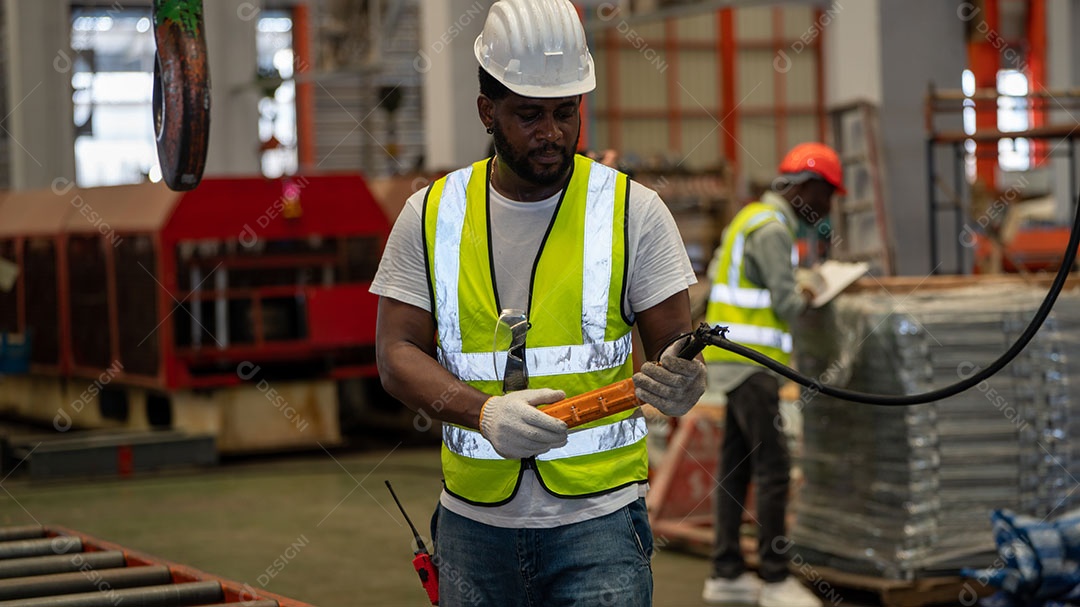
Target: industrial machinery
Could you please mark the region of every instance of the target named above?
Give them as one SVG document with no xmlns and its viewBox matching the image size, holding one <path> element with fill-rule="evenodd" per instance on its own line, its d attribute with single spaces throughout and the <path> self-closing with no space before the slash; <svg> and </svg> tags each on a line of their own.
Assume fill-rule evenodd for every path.
<svg viewBox="0 0 1080 607">
<path fill-rule="evenodd" d="M 333 444 L 340 441 L 337 381 L 375 376 L 374 344 L 377 298 L 368 291 L 391 225 L 359 175 L 330 175 L 269 180 L 262 178 L 205 179 L 198 189 L 180 193 L 156 184 L 81 189 L 61 178 L 45 191 L 15 192 L 0 196 L 0 257 L 16 264 L 19 271 L 12 289 L 0 292 L 0 332 L 27 336 L 30 346 L 30 374 L 5 376 L 0 383 L 0 412 L 50 423 L 59 431 L 72 427 L 168 428 L 213 435 L 222 453 Z"/>
</svg>

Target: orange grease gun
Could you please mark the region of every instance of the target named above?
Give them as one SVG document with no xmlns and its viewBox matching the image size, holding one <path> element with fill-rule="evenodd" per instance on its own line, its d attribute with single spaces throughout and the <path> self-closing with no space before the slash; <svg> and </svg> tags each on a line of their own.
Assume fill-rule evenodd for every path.
<svg viewBox="0 0 1080 607">
<path fill-rule="evenodd" d="M 634 382 L 631 378 L 559 401 L 540 410 L 563 421 L 571 428 L 646 404 L 636 397 Z M 716 336 L 724 337 L 728 327 L 711 327 L 704 324 L 691 334 L 688 343 L 679 351 L 678 357 L 689 360 L 693 358 L 703 350 L 705 346 L 710 344 L 709 338 Z"/>
</svg>

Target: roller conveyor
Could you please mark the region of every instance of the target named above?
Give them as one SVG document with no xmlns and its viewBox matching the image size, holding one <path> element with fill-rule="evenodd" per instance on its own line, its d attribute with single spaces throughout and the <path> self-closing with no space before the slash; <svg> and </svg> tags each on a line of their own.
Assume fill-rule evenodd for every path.
<svg viewBox="0 0 1080 607">
<path fill-rule="evenodd" d="M 142 607 L 176 607 L 202 605 L 221 605 L 222 590 L 217 582 L 191 582 L 179 584 L 159 585 L 133 589 L 107 589 L 75 594 L 59 595 L 23 600 L 0 602 L 0 606 L 41 607 L 103 607 L 121 605 L 136 605 Z M 273 601 L 268 601 L 272 605 L 278 605 Z"/>
<path fill-rule="evenodd" d="M 41 527 L 37 525 L 25 525 L 21 526 L 0 527 L 0 542 L 5 542 L 15 540 L 41 538 L 43 532 Z"/>
<path fill-rule="evenodd" d="M 85 571 L 7 579 L 0 581 L 0 600 L 41 597 L 91 591 L 104 587 L 117 589 L 167 584 L 171 582 L 171 574 L 166 566 L 143 566 L 141 567 L 126 567 L 117 569 L 93 570 L 89 576 Z"/>
<path fill-rule="evenodd" d="M 188 567 L 164 561 L 71 530 L 53 526 L 21 526 L 17 527 L 0 527 L 0 606 L 111 607 L 118 605 L 141 607 L 183 607 L 204 605 L 223 607 L 312 607 L 304 603 L 287 599 L 248 585 L 223 579 Z"/>
<path fill-rule="evenodd" d="M 118 551 L 100 551 L 81 554 L 81 561 L 73 558 L 66 554 L 55 554 L 47 556 L 40 556 L 20 558 L 11 558 L 0 560 L 0 581 L 10 578 L 15 578 L 44 575 L 77 571 L 85 564 L 94 569 L 107 569 L 125 566 L 125 559 L 123 553 Z"/>
<path fill-rule="evenodd" d="M 0 559 L 41 556 L 81 552 L 81 540 L 74 538 L 70 540 L 56 541 L 50 538 L 41 537 L 33 539 L 24 539 L 0 542 Z"/>
</svg>

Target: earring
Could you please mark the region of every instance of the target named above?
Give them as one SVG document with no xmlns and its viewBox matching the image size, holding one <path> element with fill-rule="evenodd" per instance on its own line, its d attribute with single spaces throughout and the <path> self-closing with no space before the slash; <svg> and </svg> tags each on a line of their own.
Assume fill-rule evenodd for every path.
<svg viewBox="0 0 1080 607">
<path fill-rule="evenodd" d="M 493 127 L 488 127 L 486 130 L 487 134 L 493 134 Z"/>
</svg>

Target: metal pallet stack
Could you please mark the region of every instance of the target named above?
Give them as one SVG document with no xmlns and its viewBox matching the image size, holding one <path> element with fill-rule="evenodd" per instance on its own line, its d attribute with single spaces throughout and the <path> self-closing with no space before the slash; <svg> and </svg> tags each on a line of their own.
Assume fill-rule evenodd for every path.
<svg viewBox="0 0 1080 607">
<path fill-rule="evenodd" d="M 793 537 L 807 561 L 853 572 L 903 579 L 962 566 L 989 566 L 995 554 L 988 512 L 998 507 L 1043 517 L 1063 503 L 1077 483 L 1080 452 L 1065 441 L 1071 422 L 1080 423 L 1080 394 L 1069 395 L 1069 373 L 1080 375 L 1080 364 L 1068 365 L 1068 356 L 1080 361 L 1080 298 L 1070 293 L 1058 302 L 1064 317 L 1053 319 L 1018 358 L 995 377 L 947 400 L 913 407 L 873 407 L 843 402 L 819 394 L 804 404 L 804 480 Z M 1045 293 L 1040 288 L 994 288 L 926 292 L 901 298 L 886 293 L 845 296 L 835 303 L 824 327 L 806 331 L 797 342 L 807 347 L 798 361 L 804 370 L 819 376 L 828 368 L 834 383 L 867 393 L 912 394 L 942 387 L 969 376 L 1004 352 L 1025 327 Z M 836 363 L 837 352 L 845 352 L 846 362 Z"/>
<path fill-rule="evenodd" d="M 1064 502 L 1061 511 L 1080 507 L 1080 442 L 1069 438 L 1080 436 L 1080 338 L 1080 294 L 1074 291 L 1061 297 L 1053 313 L 1054 326 L 1059 330 L 1052 354 L 1059 365 L 1052 370 L 1061 389 L 1048 393 L 1047 397 L 1056 403 L 1061 403 L 1064 418 L 1056 420 L 1053 434 L 1047 437 L 1047 444 L 1053 445 L 1055 451 L 1063 461 L 1063 478 L 1059 479 L 1054 489 Z"/>
</svg>

